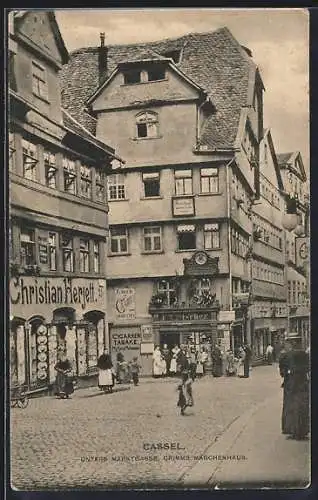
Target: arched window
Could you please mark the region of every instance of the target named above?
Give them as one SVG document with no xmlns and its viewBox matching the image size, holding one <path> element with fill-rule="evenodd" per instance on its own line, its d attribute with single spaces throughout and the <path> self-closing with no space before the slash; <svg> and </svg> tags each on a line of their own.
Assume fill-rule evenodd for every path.
<svg viewBox="0 0 318 500">
<path fill-rule="evenodd" d="M 137 138 L 151 138 L 158 137 L 158 115 L 154 112 L 147 111 L 140 113 L 136 116 Z"/>
</svg>

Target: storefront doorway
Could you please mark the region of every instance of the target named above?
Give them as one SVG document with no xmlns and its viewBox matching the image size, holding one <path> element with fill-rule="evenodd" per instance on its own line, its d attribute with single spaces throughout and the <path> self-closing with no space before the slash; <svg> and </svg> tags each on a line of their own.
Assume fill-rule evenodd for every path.
<svg viewBox="0 0 318 500">
<path fill-rule="evenodd" d="M 169 332 L 167 333 L 160 333 L 160 346 L 161 348 L 166 344 L 168 348 L 168 349 L 172 349 L 175 345 L 180 345 L 180 334 L 178 333 L 173 332 Z"/>
</svg>

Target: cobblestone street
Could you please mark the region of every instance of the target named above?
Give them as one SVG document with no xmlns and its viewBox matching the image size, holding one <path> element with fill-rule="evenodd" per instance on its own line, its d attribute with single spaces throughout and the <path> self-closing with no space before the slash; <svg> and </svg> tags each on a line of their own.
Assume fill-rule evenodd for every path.
<svg viewBox="0 0 318 500">
<path fill-rule="evenodd" d="M 31 400 L 27 409 L 11 409 L 11 434 L 12 486 L 17 489 L 29 490 L 36 489 L 102 488 L 138 486 L 143 487 L 153 484 L 177 484 L 195 466 L 197 471 L 199 466 L 194 456 L 204 455 L 206 451 L 229 427 L 240 416 L 280 391 L 280 379 L 276 365 L 253 368 L 250 379 L 228 378 L 224 377 L 217 379 L 208 376 L 194 383 L 195 406 L 186 410 L 187 416 L 181 417 L 177 405 L 177 380 L 162 380 L 142 379 L 138 387 L 116 386 L 116 392 L 110 395 L 104 395 L 96 388 L 83 389 L 75 392 L 71 400 L 58 400 L 53 397 L 44 397 Z M 156 443 L 160 442 L 179 443 L 184 450 L 157 450 L 145 451 L 143 443 Z M 280 412 L 273 417 L 280 420 Z M 181 455 L 184 459 L 175 459 Z"/>
</svg>

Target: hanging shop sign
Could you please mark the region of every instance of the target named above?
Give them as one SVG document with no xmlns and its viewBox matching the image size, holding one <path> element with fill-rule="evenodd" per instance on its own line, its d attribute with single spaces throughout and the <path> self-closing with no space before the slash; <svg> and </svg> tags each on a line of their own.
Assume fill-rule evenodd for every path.
<svg viewBox="0 0 318 500">
<path fill-rule="evenodd" d="M 117 319 L 135 319 L 136 315 L 135 296 L 135 289 L 131 288 L 115 288 L 115 314 Z"/>
<path fill-rule="evenodd" d="M 141 342 L 146 343 L 153 343 L 154 341 L 154 339 L 153 328 L 151 324 L 147 325 L 141 325 Z"/>
<path fill-rule="evenodd" d="M 36 277 L 30 277 L 25 276 L 21 277 L 15 277 L 10 280 L 10 300 L 12 305 L 50 305 L 48 304 L 69 306 L 80 305 L 84 311 L 88 305 L 104 305 L 105 297 L 105 292 L 104 283 L 100 283 L 100 280 L 89 280 L 81 278 L 63 278 L 59 277 L 55 278 Z"/>
<path fill-rule="evenodd" d="M 224 323 L 231 322 L 235 320 L 235 311 L 231 311 L 221 310 L 219 312 L 219 316 L 218 318 L 220 323 Z"/>
<path fill-rule="evenodd" d="M 296 266 L 298 267 L 302 267 L 308 263 L 309 257 L 309 238 L 307 237 L 298 237 L 295 239 L 296 257 Z"/>
</svg>

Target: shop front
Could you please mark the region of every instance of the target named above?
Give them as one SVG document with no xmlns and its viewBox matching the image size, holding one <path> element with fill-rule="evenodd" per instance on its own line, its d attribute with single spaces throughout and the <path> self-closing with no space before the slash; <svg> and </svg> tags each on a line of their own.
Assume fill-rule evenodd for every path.
<svg viewBox="0 0 318 500">
<path fill-rule="evenodd" d="M 77 278 L 18 276 L 10 279 L 10 377 L 12 385 L 25 385 L 29 391 L 49 388 L 54 382 L 56 375 L 54 367 L 59 356 L 64 353 L 71 362 L 74 374 L 79 377 L 97 373 L 97 360 L 106 345 L 107 339 L 105 328 L 106 300 L 106 280 Z"/>
<path fill-rule="evenodd" d="M 253 327 L 252 328 L 253 333 L 252 338 L 253 359 L 255 363 L 260 363 L 264 362 L 266 349 L 270 343 L 274 349 L 274 359 L 278 359 L 281 350 L 283 345 L 287 324 L 287 318 L 254 318 L 252 322 Z"/>
</svg>

